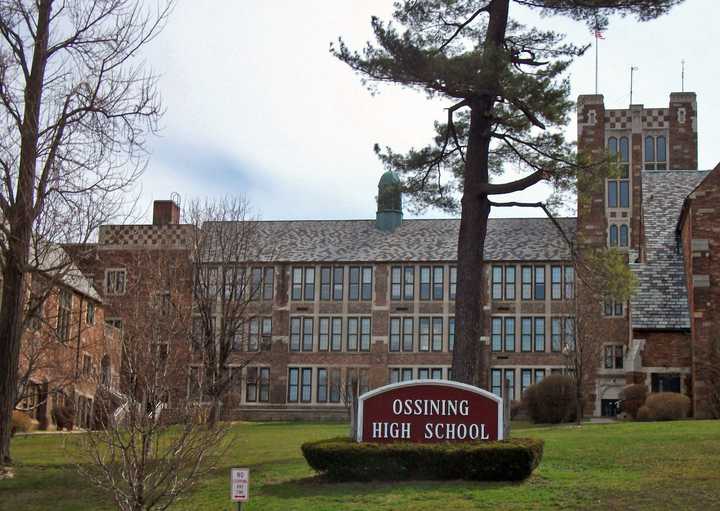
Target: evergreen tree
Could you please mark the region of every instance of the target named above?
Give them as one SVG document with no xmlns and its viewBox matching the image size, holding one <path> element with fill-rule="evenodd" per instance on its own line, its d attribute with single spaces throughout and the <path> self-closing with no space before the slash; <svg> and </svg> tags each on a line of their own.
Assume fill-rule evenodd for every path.
<svg viewBox="0 0 720 511">
<path fill-rule="evenodd" d="M 554 185 L 553 200 L 557 201 L 572 186 L 580 171 L 594 162 L 580 163 L 562 132 L 573 106 L 566 71 L 571 62 L 588 48 L 565 42 L 563 34 L 522 25 L 509 18 L 510 4 L 534 11 L 543 16 L 563 15 L 598 30 L 605 28 L 611 15 L 632 16 L 641 21 L 656 19 L 683 0 L 405 0 L 394 3 L 393 22 L 385 23 L 374 17 L 372 23 L 376 43 L 368 43 L 362 52 L 351 51 L 341 39 L 330 51 L 362 76 L 371 89 L 379 81 L 403 85 L 449 101 L 446 123 L 435 123 L 436 135 L 429 145 L 401 154 L 376 146 L 377 155 L 385 166 L 401 173 L 404 188 L 415 208 L 434 207 L 461 214 L 458 248 L 458 281 L 455 310 L 456 338 L 453 356 L 453 376 L 459 381 L 485 386 L 486 363 L 479 340 L 484 330 L 483 304 L 483 253 L 490 207 L 508 205 L 490 200 L 495 195 L 523 190 L 543 180 Z M 490 183 L 490 175 L 500 176 L 509 162 L 527 173 L 523 178 L 503 183 Z"/>
</svg>

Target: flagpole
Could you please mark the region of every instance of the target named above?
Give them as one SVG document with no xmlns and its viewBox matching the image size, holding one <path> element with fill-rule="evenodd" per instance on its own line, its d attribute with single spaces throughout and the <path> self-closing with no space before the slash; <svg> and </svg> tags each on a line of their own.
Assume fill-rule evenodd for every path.
<svg viewBox="0 0 720 511">
<path fill-rule="evenodd" d="M 596 48 L 595 69 L 595 93 L 597 96 L 598 92 L 598 31 L 596 28 L 595 33 L 595 44 Z"/>
</svg>

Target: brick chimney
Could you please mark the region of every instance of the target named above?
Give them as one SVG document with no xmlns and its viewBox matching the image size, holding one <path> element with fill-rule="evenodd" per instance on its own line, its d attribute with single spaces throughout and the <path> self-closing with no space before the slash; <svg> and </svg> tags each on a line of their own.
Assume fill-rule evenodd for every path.
<svg viewBox="0 0 720 511">
<path fill-rule="evenodd" d="M 153 225 L 158 225 L 179 224 L 180 220 L 180 207 L 172 200 L 156 200 L 153 204 Z"/>
</svg>

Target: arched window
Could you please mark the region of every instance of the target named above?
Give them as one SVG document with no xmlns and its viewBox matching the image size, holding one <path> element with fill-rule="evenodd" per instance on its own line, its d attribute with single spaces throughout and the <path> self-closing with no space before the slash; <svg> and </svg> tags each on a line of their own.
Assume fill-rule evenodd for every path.
<svg viewBox="0 0 720 511">
<path fill-rule="evenodd" d="M 624 224 L 620 226 L 620 233 L 619 246 L 624 247 L 630 246 L 629 245 L 629 229 L 627 224 Z"/>
<path fill-rule="evenodd" d="M 663 136 L 658 136 L 656 140 L 656 150 L 657 148 L 656 154 L 658 162 L 664 162 L 667 160 L 666 145 L 666 138 Z"/>
<path fill-rule="evenodd" d="M 621 137 L 619 142 L 620 152 L 620 162 L 629 162 L 629 145 L 627 137 Z"/>
<path fill-rule="evenodd" d="M 616 156 L 618 147 L 617 142 L 617 138 L 611 136 L 608 140 L 608 151 L 611 156 Z"/>
<path fill-rule="evenodd" d="M 610 226 L 609 233 L 609 244 L 612 248 L 613 247 L 618 245 L 618 226 L 614 224 Z"/>
<path fill-rule="evenodd" d="M 655 144 L 654 137 L 650 136 L 645 137 L 645 161 L 655 161 Z"/>
</svg>

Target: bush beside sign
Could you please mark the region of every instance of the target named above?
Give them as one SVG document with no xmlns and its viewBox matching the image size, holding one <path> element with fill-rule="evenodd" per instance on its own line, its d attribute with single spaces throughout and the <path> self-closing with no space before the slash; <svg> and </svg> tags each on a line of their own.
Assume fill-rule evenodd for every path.
<svg viewBox="0 0 720 511">
<path fill-rule="evenodd" d="M 470 385 L 444 380 L 416 380 L 384 386 L 359 396 L 357 436 L 358 441 L 379 443 L 400 442 L 428 443 L 494 441 L 503 439 L 503 414 L 502 399 L 482 389 Z"/>
</svg>

